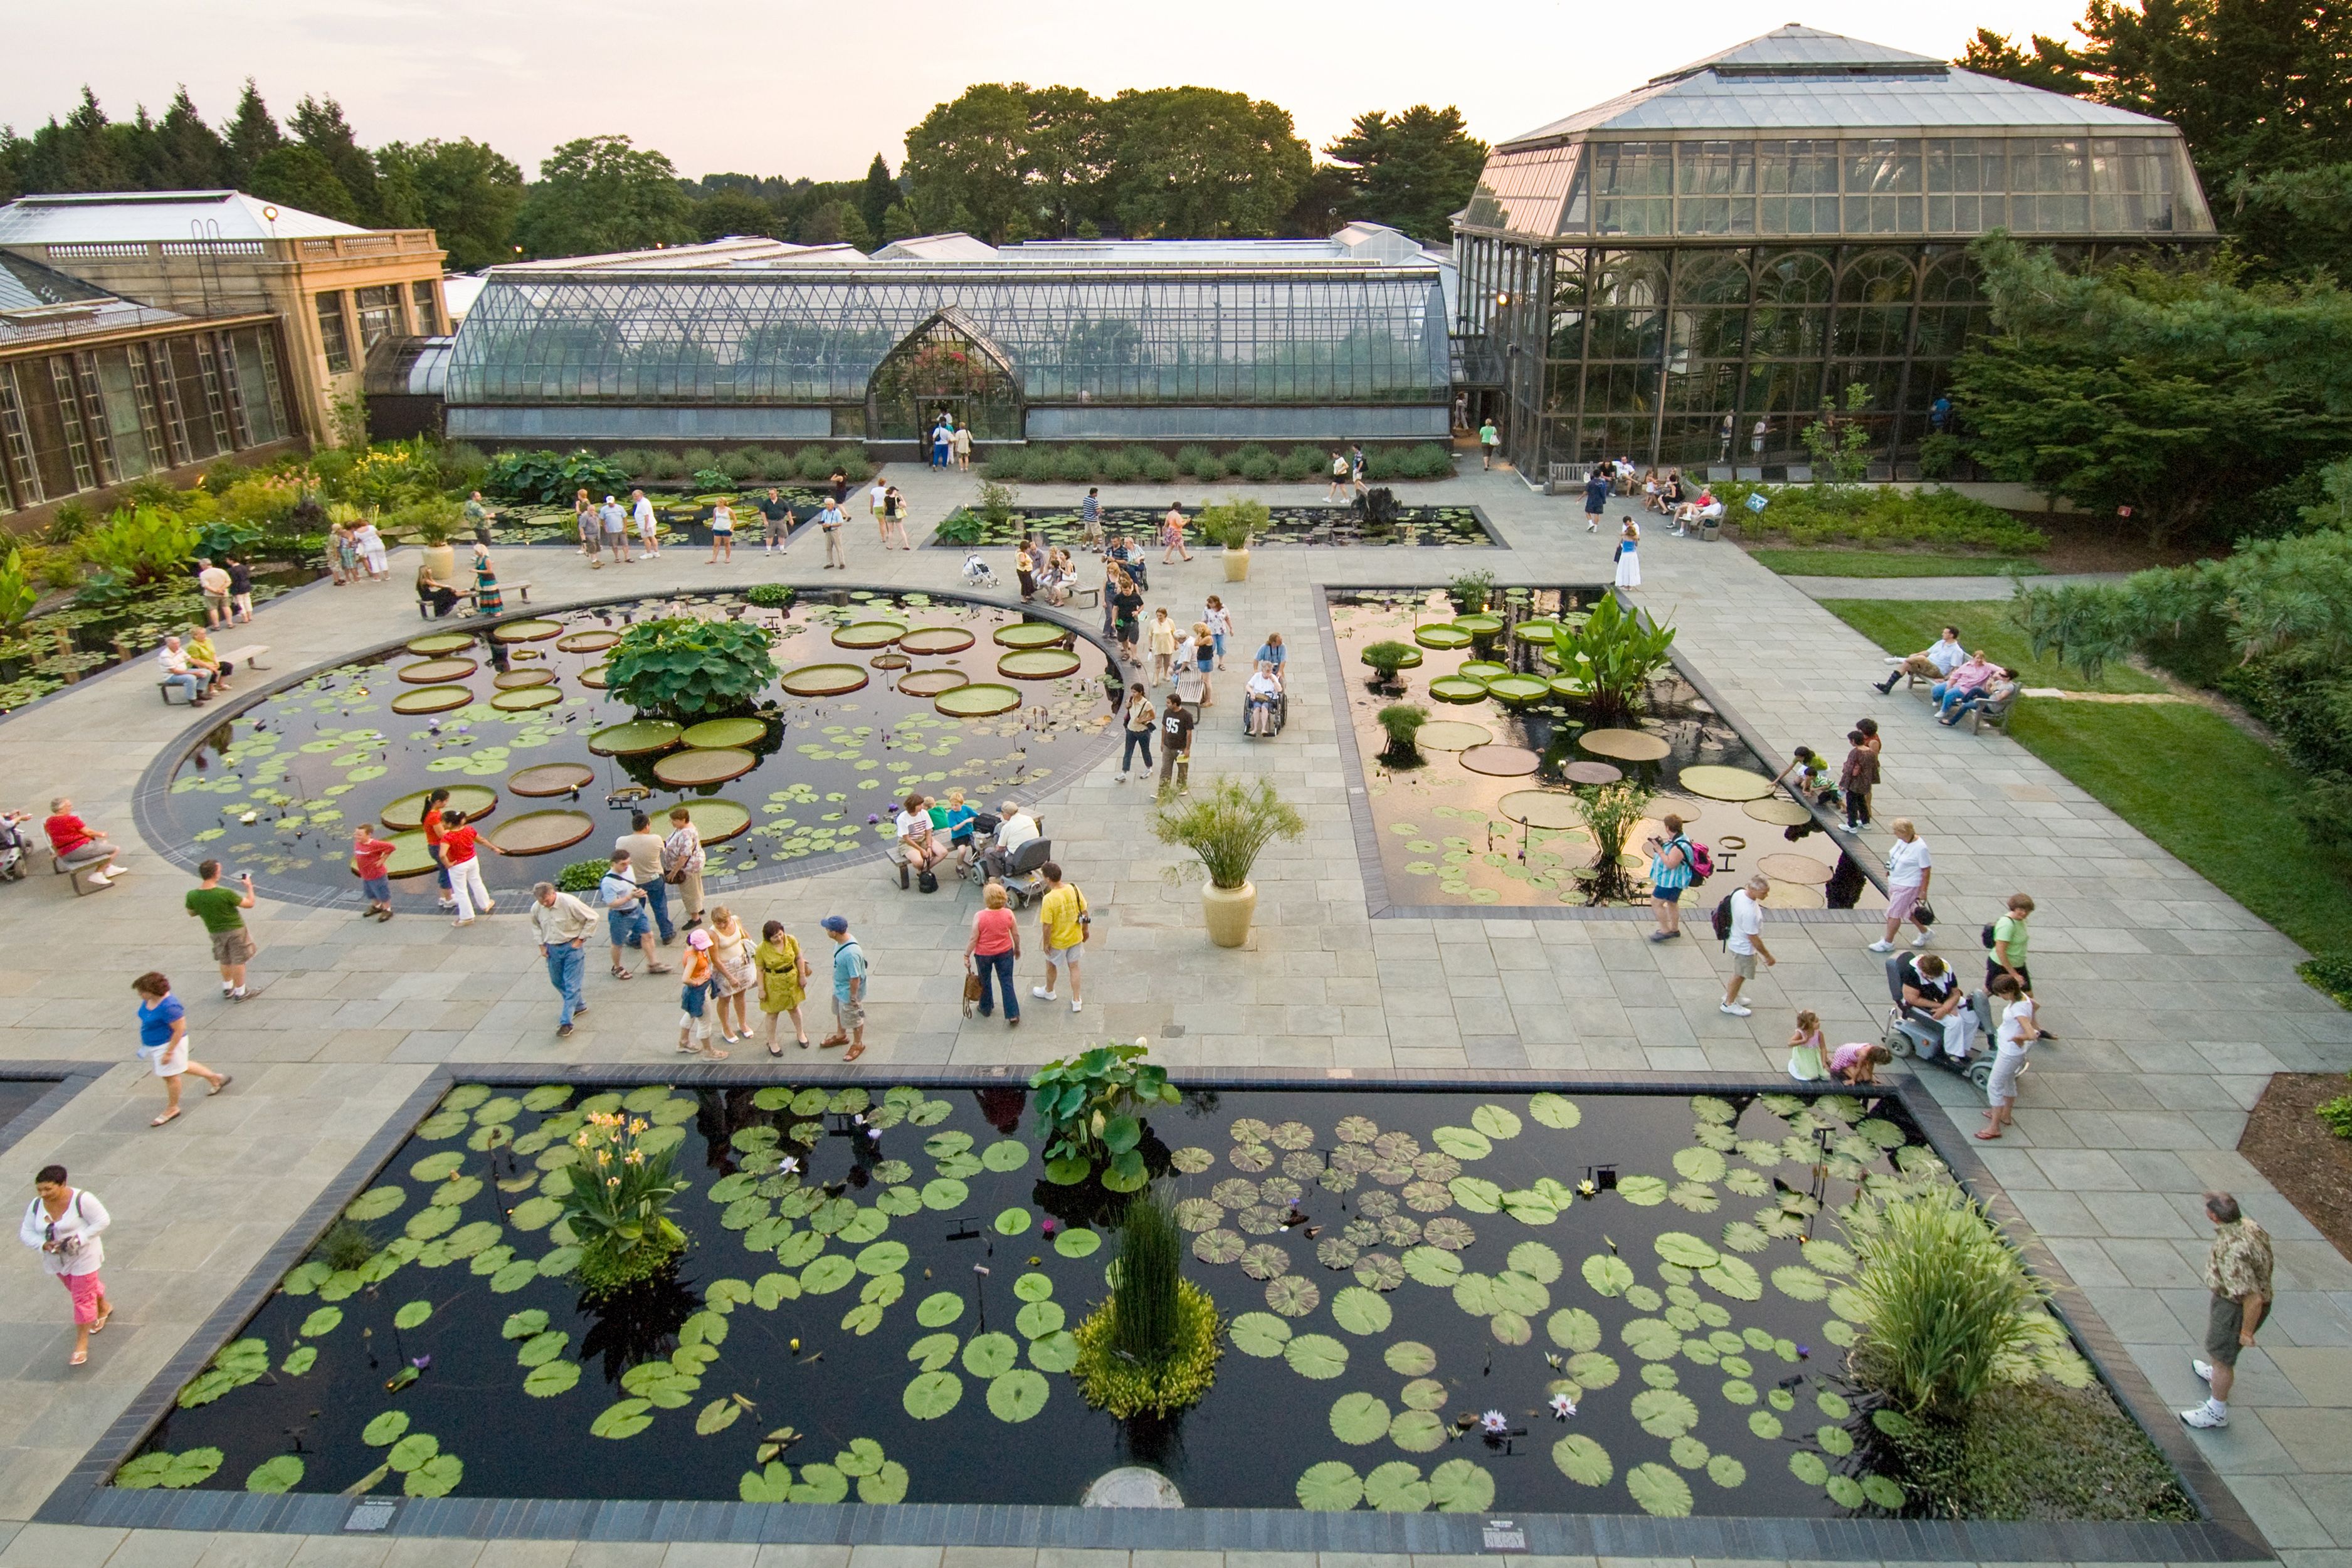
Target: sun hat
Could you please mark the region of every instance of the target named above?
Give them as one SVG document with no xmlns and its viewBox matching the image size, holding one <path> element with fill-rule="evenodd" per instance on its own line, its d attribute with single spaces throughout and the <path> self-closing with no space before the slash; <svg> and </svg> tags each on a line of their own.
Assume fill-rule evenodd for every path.
<svg viewBox="0 0 2352 1568">
<path fill-rule="evenodd" d="M 706 930 L 697 929 L 688 933 L 688 941 L 690 946 L 698 949 L 706 949 L 711 946 L 711 938 Z"/>
</svg>

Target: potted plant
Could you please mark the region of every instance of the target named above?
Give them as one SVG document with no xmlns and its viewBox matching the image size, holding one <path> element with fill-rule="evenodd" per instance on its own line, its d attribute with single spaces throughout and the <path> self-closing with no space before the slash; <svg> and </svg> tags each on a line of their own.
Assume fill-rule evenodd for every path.
<svg viewBox="0 0 2352 1568">
<path fill-rule="evenodd" d="M 1398 674 L 1402 669 L 1418 666 L 1422 661 L 1419 650 L 1410 644 L 1392 640 L 1383 640 L 1368 645 L 1361 652 L 1360 660 L 1374 670 L 1373 685 L 1376 689 L 1399 690 Z"/>
<path fill-rule="evenodd" d="M 1474 614 L 1483 611 L 1493 596 L 1496 580 L 1490 571 L 1481 569 L 1461 572 L 1453 578 L 1446 593 L 1457 614 Z"/>
<path fill-rule="evenodd" d="M 1195 521 L 1204 539 L 1221 545 L 1226 581 L 1245 581 L 1248 575 L 1251 540 L 1255 533 L 1264 530 L 1270 521 L 1270 510 L 1265 504 L 1234 495 L 1222 503 L 1203 505 Z"/>
<path fill-rule="evenodd" d="M 1303 819 L 1265 779 L 1248 788 L 1231 777 L 1221 777 L 1204 789 L 1155 811 L 1152 829 L 1160 841 L 1193 851 L 1207 879 L 1202 891 L 1202 912 L 1212 943 L 1223 947 L 1238 947 L 1247 940 L 1258 895 L 1248 877 L 1257 857 L 1275 838 L 1297 839 L 1306 831 Z M 1176 868 L 1179 878 L 1192 873 L 1190 866 Z"/>
<path fill-rule="evenodd" d="M 1381 762 L 1393 768 L 1409 768 L 1419 766 L 1424 760 L 1417 749 L 1416 737 L 1419 729 L 1429 720 L 1430 711 L 1417 704 L 1399 703 L 1384 706 L 1376 716 L 1387 737 L 1387 746 L 1381 756 Z"/>
<path fill-rule="evenodd" d="M 404 542 L 413 538 L 422 548 L 425 567 L 438 582 L 455 583 L 457 565 L 450 541 L 463 523 L 460 504 L 446 497 L 431 497 L 401 507 L 383 520 L 383 529 Z"/>
</svg>

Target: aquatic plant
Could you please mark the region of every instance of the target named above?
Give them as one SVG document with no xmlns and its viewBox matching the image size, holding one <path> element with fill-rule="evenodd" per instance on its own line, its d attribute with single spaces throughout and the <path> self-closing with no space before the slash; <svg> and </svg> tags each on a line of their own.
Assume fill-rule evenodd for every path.
<svg viewBox="0 0 2352 1568">
<path fill-rule="evenodd" d="M 625 630 L 607 660 L 607 685 L 611 693 L 643 715 L 688 721 L 747 712 L 778 672 L 769 652 L 773 635 L 762 626 L 741 621 L 669 617 L 635 622 Z"/>
<path fill-rule="evenodd" d="M 1197 1402 L 1209 1390 L 1222 1350 L 1220 1320 L 1208 1296 L 1181 1278 L 1184 1240 L 1171 1207 L 1162 1195 L 1147 1187 L 1129 1199 L 1122 1222 L 1117 1281 L 1112 1296 L 1076 1330 L 1077 1359 L 1073 1371 L 1087 1401 L 1124 1419 L 1140 1415 L 1162 1416 Z"/>
<path fill-rule="evenodd" d="M 577 1274 L 586 1294 L 608 1293 L 657 1273 L 685 1244 L 686 1235 L 669 1217 L 669 1207 L 690 1185 L 674 1175 L 668 1150 L 648 1155 L 639 1144 L 653 1124 L 644 1118 L 615 1113 L 593 1113 L 571 1141 L 578 1153 L 569 1170 L 568 1185 L 557 1197 L 565 1222 L 582 1251 Z"/>
<path fill-rule="evenodd" d="M 1142 1061 L 1149 1049 L 1140 1039 L 1133 1045 L 1103 1045 L 1041 1067 L 1029 1081 L 1040 1125 L 1049 1137 L 1045 1151 L 1047 1179 L 1066 1186 L 1085 1180 L 1098 1162 L 1104 1166 L 1103 1185 L 1115 1192 L 1136 1192 L 1150 1179 L 1140 1149 L 1145 1129 L 1139 1113 L 1157 1104 L 1177 1104 L 1181 1098 L 1162 1067 Z"/>
<path fill-rule="evenodd" d="M 1416 735 L 1430 717 L 1430 710 L 1417 704 L 1401 703 L 1383 706 L 1375 716 L 1387 737 L 1387 747 L 1381 757 L 1392 766 L 1413 766 L 1422 760 L 1415 743 Z"/>
<path fill-rule="evenodd" d="M 1587 689 L 1580 700 L 1591 718 L 1611 723 L 1640 712 L 1649 679 L 1669 664 L 1675 634 L 1673 627 L 1645 621 L 1638 612 L 1626 610 L 1613 595 L 1603 594 L 1580 623 L 1561 625 L 1553 632 L 1553 653 L 1560 672 L 1584 682 Z"/>
<path fill-rule="evenodd" d="M 1627 869 L 1622 862 L 1628 838 L 1641 821 L 1653 795 L 1646 786 L 1629 780 L 1611 785 L 1580 787 L 1576 791 L 1586 824 L 1596 843 L 1591 884 L 1597 898 L 1630 896 L 1633 883 Z"/>
</svg>

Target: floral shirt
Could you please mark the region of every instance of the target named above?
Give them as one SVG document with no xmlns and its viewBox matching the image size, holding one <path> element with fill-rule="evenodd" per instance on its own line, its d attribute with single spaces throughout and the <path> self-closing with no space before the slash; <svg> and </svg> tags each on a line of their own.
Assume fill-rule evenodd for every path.
<svg viewBox="0 0 2352 1568">
<path fill-rule="evenodd" d="M 2217 1293 L 2234 1298 L 2257 1293 L 2267 1301 L 2272 1297 L 2273 1250 L 2268 1234 L 2249 1217 L 2218 1227 L 2204 1274 L 2207 1284 Z"/>
</svg>

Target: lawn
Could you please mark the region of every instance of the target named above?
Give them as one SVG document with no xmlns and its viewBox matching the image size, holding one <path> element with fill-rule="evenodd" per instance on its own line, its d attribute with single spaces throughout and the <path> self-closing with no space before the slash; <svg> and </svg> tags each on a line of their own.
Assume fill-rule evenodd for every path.
<svg viewBox="0 0 2352 1568">
<path fill-rule="evenodd" d="M 1891 579 L 1954 576 L 1988 577 L 2043 575 L 2049 569 L 2032 561 L 1990 555 L 1966 555 L 1837 549 L 1758 547 L 1747 550 L 1753 559 L 1781 575 L 1871 579 Z"/>
<path fill-rule="evenodd" d="M 2115 705 L 2028 698 L 2017 709 L 2010 731 L 2021 744 L 2246 907 L 2315 954 L 2338 953 L 2352 925 L 2352 865 L 2326 863 L 2294 811 L 2305 778 L 2279 753 L 2207 708 L 2191 704 Z M 1891 653 L 1923 648 L 1947 620 L 1959 623 L 1968 644 L 2023 670 L 2027 685 L 2119 691 L 2160 690 L 2156 682 L 2125 666 L 2109 666 L 2105 684 L 2095 687 L 2076 671 L 2031 658 L 2021 635 L 1999 618 L 2000 605 L 1979 602 L 1832 601 L 1824 606 Z M 2281 876 L 2282 846 L 2290 846 L 2301 870 Z"/>
<path fill-rule="evenodd" d="M 2005 601 L 1925 601 L 1824 600 L 1822 606 L 1891 653 L 1916 653 L 1935 642 L 1946 623 L 1959 626 L 1964 644 L 1971 651 L 1983 650 L 1997 663 L 2019 671 L 2025 685 L 2096 692 L 2144 693 L 2168 690 L 2162 683 L 2120 663 L 2107 664 L 2097 681 L 2085 676 L 2080 670 L 2033 654 L 2026 636 L 2010 622 Z"/>
</svg>

